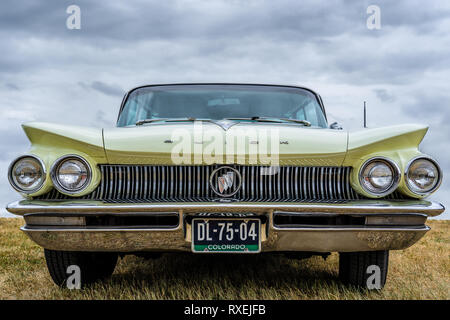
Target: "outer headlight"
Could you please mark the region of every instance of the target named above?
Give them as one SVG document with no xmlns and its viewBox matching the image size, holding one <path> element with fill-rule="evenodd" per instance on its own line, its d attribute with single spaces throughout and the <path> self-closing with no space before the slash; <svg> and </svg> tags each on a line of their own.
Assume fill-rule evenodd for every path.
<svg viewBox="0 0 450 320">
<path fill-rule="evenodd" d="M 54 185 L 60 192 L 72 194 L 82 192 L 89 184 L 92 177 L 92 172 L 89 163 L 81 157 L 76 155 L 68 155 L 57 160 L 53 165 L 51 171 L 51 177 Z"/>
<path fill-rule="evenodd" d="M 31 155 L 26 155 L 18 158 L 12 162 L 10 166 L 8 171 L 8 175 L 9 181 L 13 188 L 18 191 L 23 193 L 30 194 L 36 192 L 41 188 L 44 183 L 46 176 L 45 167 L 42 161 L 38 157 Z"/>
<path fill-rule="evenodd" d="M 438 164 L 433 160 L 429 158 L 423 157 L 419 157 L 412 160 L 408 165 L 406 171 L 406 183 L 411 192 L 416 194 L 423 195 L 430 194 L 438 189 L 442 181 L 442 172 Z"/>
<path fill-rule="evenodd" d="M 365 162 L 361 168 L 359 176 L 361 187 L 368 193 L 374 196 L 385 196 L 395 191 L 400 181 L 400 177 L 401 175 L 399 167 L 391 160 L 379 157 L 377 158 L 373 158 Z"/>
</svg>

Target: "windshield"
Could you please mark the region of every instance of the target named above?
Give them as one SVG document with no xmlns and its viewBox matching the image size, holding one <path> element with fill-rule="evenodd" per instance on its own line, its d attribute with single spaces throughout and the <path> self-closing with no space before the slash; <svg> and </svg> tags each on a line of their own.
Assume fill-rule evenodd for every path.
<svg viewBox="0 0 450 320">
<path fill-rule="evenodd" d="M 118 122 L 119 127 L 135 125 L 146 120 L 159 119 L 208 119 L 212 120 L 233 119 L 237 121 L 256 121 L 260 118 L 269 119 L 289 119 L 306 121 L 314 127 L 327 128 L 327 123 L 324 114 L 315 95 L 306 89 L 287 87 L 248 85 L 170 85 L 166 86 L 152 86 L 139 88 L 131 92 L 128 96 L 121 113 Z"/>
</svg>

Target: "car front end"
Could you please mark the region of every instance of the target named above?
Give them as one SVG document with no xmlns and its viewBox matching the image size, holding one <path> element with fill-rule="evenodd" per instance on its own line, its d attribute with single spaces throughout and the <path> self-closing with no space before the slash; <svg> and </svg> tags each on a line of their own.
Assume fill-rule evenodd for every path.
<svg viewBox="0 0 450 320">
<path fill-rule="evenodd" d="M 401 250 L 410 247 L 429 231 L 425 221 L 444 212 L 443 205 L 425 199 L 439 188 L 443 174 L 435 160 L 419 151 L 419 145 L 429 128 L 419 125 L 404 125 L 350 132 L 328 128 L 321 97 L 309 89 L 279 86 L 235 85 L 172 85 L 142 87 L 130 91 L 123 101 L 116 129 L 96 129 L 41 123 L 24 124 L 24 129 L 32 144 L 29 154 L 21 156 L 12 162 L 8 175 L 11 185 L 25 198 L 8 205 L 7 210 L 26 219 L 22 229 L 31 239 L 45 249 L 47 258 L 56 262 L 55 252 L 134 254 L 154 252 L 233 253 L 253 253 L 270 252 L 312 254 L 340 253 L 342 257 L 342 280 L 362 286 L 368 277 L 357 278 L 355 269 L 350 270 L 351 261 L 363 261 L 359 268 L 380 262 L 387 271 L 387 254 L 389 250 Z M 255 117 L 255 98 L 270 102 Z M 177 109 L 180 102 L 193 101 L 184 114 Z M 51 275 L 56 282 L 64 282 L 64 277 Z M 269 157 L 267 150 L 277 151 Z M 280 111 L 292 101 L 290 108 Z"/>
</svg>

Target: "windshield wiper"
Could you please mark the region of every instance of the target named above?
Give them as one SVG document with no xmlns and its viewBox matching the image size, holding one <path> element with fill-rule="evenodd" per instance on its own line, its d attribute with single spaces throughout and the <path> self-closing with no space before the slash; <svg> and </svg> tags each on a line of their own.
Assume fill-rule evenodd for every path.
<svg viewBox="0 0 450 320">
<path fill-rule="evenodd" d="M 151 123 L 159 121 L 172 122 L 177 122 L 196 121 L 205 121 L 212 122 L 212 120 L 210 119 L 201 119 L 195 118 L 189 117 L 191 118 L 160 118 L 148 119 L 140 120 L 135 123 L 136 126 L 142 125 L 147 123 Z"/>
<path fill-rule="evenodd" d="M 300 124 L 302 124 L 305 126 L 310 127 L 311 125 L 310 121 L 304 120 L 295 119 L 283 118 L 276 118 L 262 117 L 254 116 L 256 117 L 244 118 L 226 118 L 226 120 L 251 120 L 261 122 L 273 122 L 277 123 L 288 122 L 292 122 Z"/>
<path fill-rule="evenodd" d="M 143 124 L 155 122 L 160 121 L 165 121 L 169 119 L 158 118 L 154 118 L 156 119 L 148 119 L 140 120 L 135 123 L 136 126 L 143 125 Z"/>
<path fill-rule="evenodd" d="M 270 122 L 277 123 L 288 122 L 292 122 L 302 124 L 307 127 L 311 127 L 311 123 L 309 121 L 296 119 L 282 118 L 276 118 L 262 117 L 254 116 L 256 117 L 242 118 L 226 118 L 222 120 L 249 120 L 261 122 Z M 190 118 L 162 118 L 146 119 L 137 121 L 134 125 L 139 126 L 144 124 L 151 123 L 160 121 L 169 122 L 175 122 L 198 121 L 202 121 L 211 122 L 217 124 L 217 121 L 210 119 L 205 119 L 189 117 Z"/>
</svg>

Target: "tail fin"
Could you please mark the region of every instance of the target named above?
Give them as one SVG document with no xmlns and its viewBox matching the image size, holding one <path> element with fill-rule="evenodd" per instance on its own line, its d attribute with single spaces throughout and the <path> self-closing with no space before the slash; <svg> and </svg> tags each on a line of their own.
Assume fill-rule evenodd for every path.
<svg viewBox="0 0 450 320">
<path fill-rule="evenodd" d="M 56 147 L 69 150 L 84 152 L 94 157 L 99 156 L 104 157 L 104 150 L 102 133 L 102 129 L 88 128 L 90 127 L 72 126 L 41 122 L 30 122 L 22 125 L 24 131 L 33 146 L 47 147 Z"/>
<path fill-rule="evenodd" d="M 408 149 L 413 148 L 417 149 L 422 141 L 428 130 L 428 126 L 416 124 L 406 124 L 404 125 L 400 125 L 363 130 L 349 133 L 348 146 L 348 152 L 363 151 L 367 151 L 370 149 L 371 152 L 386 151 L 391 150 Z"/>
</svg>

